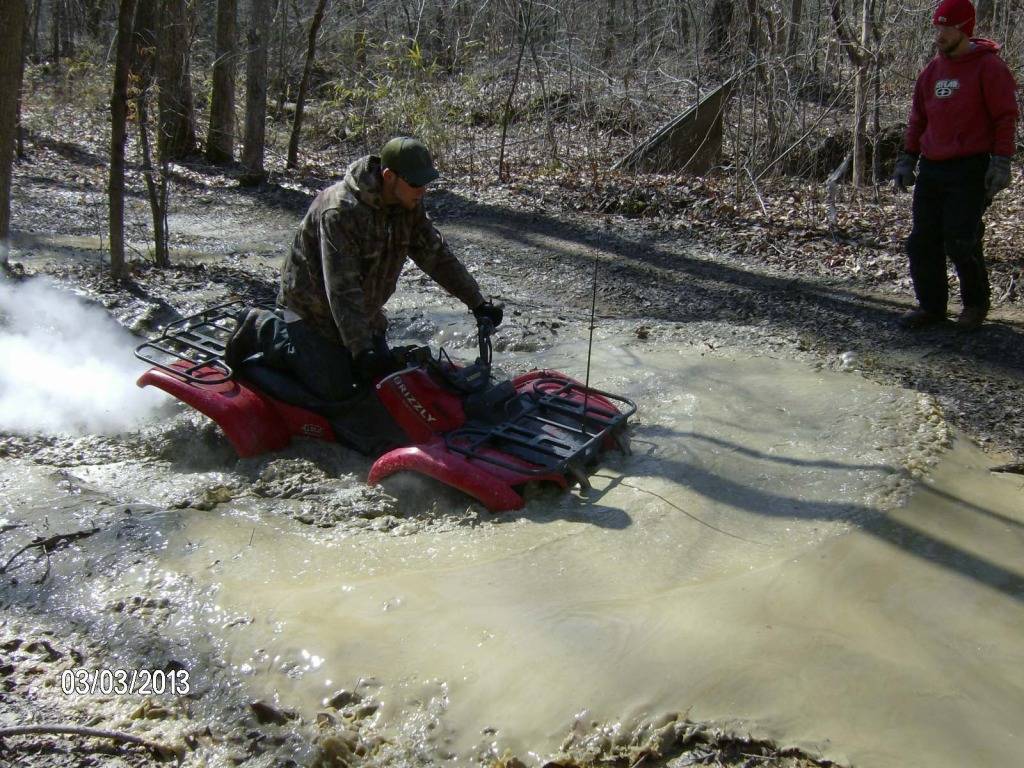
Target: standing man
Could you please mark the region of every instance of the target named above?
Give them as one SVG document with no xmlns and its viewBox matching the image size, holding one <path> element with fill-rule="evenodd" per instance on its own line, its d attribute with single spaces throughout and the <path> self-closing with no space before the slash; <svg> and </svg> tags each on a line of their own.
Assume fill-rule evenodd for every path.
<svg viewBox="0 0 1024 768">
<path fill-rule="evenodd" d="M 918 307 L 900 317 L 906 328 L 918 328 L 945 321 L 948 296 L 946 258 L 952 260 L 959 279 L 963 309 L 956 323 L 964 330 L 978 329 L 990 309 L 990 290 L 983 254 L 983 213 L 995 195 L 1011 183 L 1011 158 L 1014 152 L 1017 109 L 1014 78 L 998 54 L 1000 46 L 989 40 L 972 37 L 976 11 L 969 0 L 942 0 L 933 16 L 937 54 L 918 76 L 903 149 L 896 164 L 893 183 L 900 192 L 915 184 L 915 167 L 921 162 L 913 199 L 913 228 L 906 245 Z"/>
</svg>

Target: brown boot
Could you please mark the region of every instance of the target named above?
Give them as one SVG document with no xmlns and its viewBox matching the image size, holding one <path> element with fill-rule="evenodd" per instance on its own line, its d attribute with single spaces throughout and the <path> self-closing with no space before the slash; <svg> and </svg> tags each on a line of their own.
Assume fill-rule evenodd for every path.
<svg viewBox="0 0 1024 768">
<path fill-rule="evenodd" d="M 958 329 L 966 331 L 973 331 L 980 328 L 987 316 L 987 310 L 980 307 L 964 307 L 956 322 Z"/>
<path fill-rule="evenodd" d="M 945 316 L 929 312 L 921 308 L 916 308 L 906 312 L 900 316 L 899 321 L 900 326 L 909 330 L 914 330 L 937 324 L 945 321 Z"/>
</svg>

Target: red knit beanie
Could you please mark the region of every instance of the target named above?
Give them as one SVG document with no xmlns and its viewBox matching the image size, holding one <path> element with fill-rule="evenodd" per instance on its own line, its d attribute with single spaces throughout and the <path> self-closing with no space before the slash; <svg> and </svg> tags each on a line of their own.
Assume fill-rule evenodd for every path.
<svg viewBox="0 0 1024 768">
<path fill-rule="evenodd" d="M 936 10 L 933 17 L 933 25 L 939 25 L 957 28 L 969 37 L 973 34 L 975 23 L 975 10 L 970 0 L 942 0 Z"/>
</svg>

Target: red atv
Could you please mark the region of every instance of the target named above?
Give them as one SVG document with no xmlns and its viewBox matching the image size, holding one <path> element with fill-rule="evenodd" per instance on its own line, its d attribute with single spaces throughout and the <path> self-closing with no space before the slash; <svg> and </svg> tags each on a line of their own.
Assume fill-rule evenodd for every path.
<svg viewBox="0 0 1024 768">
<path fill-rule="evenodd" d="M 293 380 L 277 387 L 277 373 L 246 366 L 234 372 L 224 361 L 225 344 L 235 329 L 242 302 L 233 302 L 181 319 L 136 349 L 136 356 L 154 366 L 138 379 L 138 386 L 154 385 L 213 419 L 219 425 L 242 458 L 284 448 L 295 435 L 346 442 L 346 420 L 361 417 L 369 398 L 389 415 L 399 439 L 372 464 L 367 482 L 375 484 L 399 471 L 411 471 L 434 478 L 479 500 L 491 511 L 518 509 L 525 504 L 520 489 L 529 483 L 552 482 L 566 489 L 574 481 L 588 490 L 588 471 L 610 446 L 628 452 L 627 419 L 637 411 L 634 403 L 626 398 L 595 390 L 553 370 L 534 370 L 508 381 L 494 382 L 491 375 L 491 325 L 485 321 L 478 326 L 479 356 L 473 364 L 459 366 L 441 349 L 435 358 L 426 346 L 395 350 L 406 367 L 376 381 L 372 389 L 350 403 L 318 403 Z"/>
</svg>

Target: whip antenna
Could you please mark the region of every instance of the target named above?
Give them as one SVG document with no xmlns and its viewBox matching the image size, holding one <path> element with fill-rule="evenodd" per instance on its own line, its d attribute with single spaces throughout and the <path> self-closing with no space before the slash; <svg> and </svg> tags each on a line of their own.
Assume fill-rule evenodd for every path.
<svg viewBox="0 0 1024 768">
<path fill-rule="evenodd" d="M 599 259 L 595 250 L 594 259 L 593 277 L 592 288 L 592 301 L 589 334 L 584 396 L 583 409 L 581 416 L 581 427 L 586 433 L 586 416 L 588 403 L 593 337 L 595 325 Z"/>
</svg>

